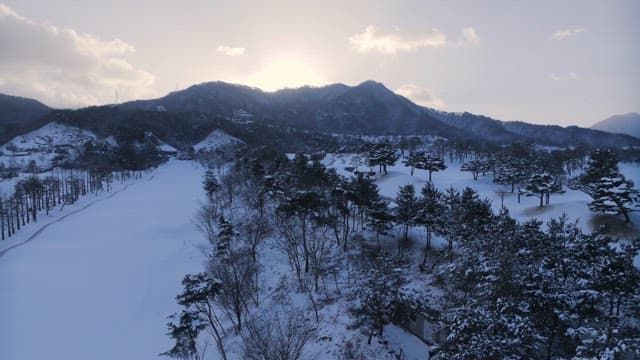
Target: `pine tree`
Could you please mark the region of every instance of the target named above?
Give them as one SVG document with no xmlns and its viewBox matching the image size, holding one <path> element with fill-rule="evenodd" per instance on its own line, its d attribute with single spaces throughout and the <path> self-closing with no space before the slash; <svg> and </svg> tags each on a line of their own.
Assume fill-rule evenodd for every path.
<svg viewBox="0 0 640 360">
<path fill-rule="evenodd" d="M 607 214 L 616 215 L 620 214 L 624 216 L 626 222 L 630 222 L 629 212 L 640 211 L 640 193 L 637 189 L 633 188 L 633 182 L 624 178 L 620 173 L 617 177 L 603 177 L 590 186 L 592 186 L 593 201 L 589 204 L 589 208 L 593 211 Z"/>
<path fill-rule="evenodd" d="M 498 166 L 497 165 L 495 176 L 493 181 L 498 184 L 509 185 L 511 186 L 511 193 L 513 193 L 515 189 L 515 185 L 525 182 L 528 178 L 530 173 L 529 168 L 522 160 L 510 157 L 502 161 Z"/>
<path fill-rule="evenodd" d="M 463 163 L 461 166 L 461 171 L 467 172 L 471 172 L 474 180 L 478 180 L 478 175 L 484 171 L 485 171 L 485 164 L 480 160 L 476 159 L 472 160 L 473 161 Z"/>
<path fill-rule="evenodd" d="M 375 200 L 374 200 L 368 208 L 369 219 L 368 224 L 376 233 L 376 240 L 379 246 L 380 244 L 380 236 L 387 235 L 389 231 L 392 227 L 392 222 L 394 219 L 390 209 L 387 201 L 383 197 L 379 197 Z"/>
<path fill-rule="evenodd" d="M 219 232 L 217 237 L 215 253 L 215 257 L 225 258 L 229 256 L 233 239 L 236 235 L 232 224 L 228 221 L 222 216 L 221 216 L 219 220 Z"/>
<path fill-rule="evenodd" d="M 408 239 L 408 229 L 415 223 L 418 207 L 417 199 L 415 195 L 415 187 L 411 184 L 400 187 L 399 191 L 396 197 L 395 217 L 397 222 L 403 226 L 402 238 L 405 243 Z"/>
<path fill-rule="evenodd" d="M 211 170 L 206 170 L 203 182 L 203 187 L 209 199 L 213 200 L 213 195 L 221 189 L 221 187 L 216 178 L 216 177 Z"/>
<path fill-rule="evenodd" d="M 414 174 L 414 169 L 419 167 L 426 163 L 426 155 L 424 151 L 411 151 L 408 157 L 403 162 L 403 164 L 411 169 L 411 176 L 415 175 Z"/>
<path fill-rule="evenodd" d="M 546 173 L 540 174 L 534 174 L 529 178 L 525 187 L 524 192 L 526 196 L 534 196 L 539 198 L 540 202 L 540 207 L 543 207 L 546 199 L 546 203 L 548 206 L 550 199 L 550 195 L 553 193 L 559 193 L 563 192 L 561 187 L 554 178 L 550 175 Z"/>
<path fill-rule="evenodd" d="M 387 175 L 387 166 L 393 166 L 399 157 L 392 145 L 387 143 L 382 143 L 378 144 L 372 144 L 369 148 L 367 156 L 370 166 L 379 166 L 379 172 L 383 172 Z"/>
<path fill-rule="evenodd" d="M 425 227 L 426 239 L 423 262 L 423 267 L 426 263 L 427 257 L 427 253 L 431 246 L 432 234 L 440 227 L 440 223 L 442 220 L 442 215 L 444 211 L 444 207 L 442 199 L 442 195 L 431 182 L 427 182 L 421 191 L 421 196 L 418 202 L 418 209 L 416 220 L 417 223 L 422 225 Z"/>
<path fill-rule="evenodd" d="M 628 180 L 619 172 L 618 165 L 618 161 L 615 155 L 611 150 L 605 149 L 595 149 L 590 155 L 588 163 L 584 173 L 578 179 L 578 188 L 592 197 L 593 201 L 589 204 L 589 208 L 593 211 L 616 215 L 620 214 L 624 216 L 626 222 L 630 222 L 629 212 L 640 211 L 640 192 L 632 186 L 634 186 L 632 181 Z"/>
<path fill-rule="evenodd" d="M 432 173 L 444 170 L 448 167 L 444 164 L 444 160 L 439 156 L 435 154 L 427 154 L 424 159 L 424 163 L 418 163 L 418 167 L 417 165 L 416 168 L 428 171 L 429 176 L 428 181 L 431 182 L 432 180 Z"/>
<path fill-rule="evenodd" d="M 177 324 L 170 322 L 168 326 L 170 330 L 169 334 L 175 341 L 174 348 L 160 355 L 172 357 L 178 359 L 200 359 L 197 350 L 197 340 L 199 333 L 203 330 L 212 335 L 223 359 L 227 359 L 222 340 L 222 328 L 214 306 L 214 301 L 222 290 L 220 283 L 212 279 L 204 273 L 200 273 L 193 275 L 186 275 L 182 282 L 184 288 L 182 293 L 175 297 L 178 303 L 183 308 Z M 173 315 L 169 319 L 175 319 L 177 315 Z"/>
</svg>

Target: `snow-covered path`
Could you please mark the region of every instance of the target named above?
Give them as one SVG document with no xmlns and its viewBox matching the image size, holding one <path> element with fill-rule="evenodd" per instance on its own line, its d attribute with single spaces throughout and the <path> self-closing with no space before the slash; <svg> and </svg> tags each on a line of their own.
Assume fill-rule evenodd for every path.
<svg viewBox="0 0 640 360">
<path fill-rule="evenodd" d="M 124 191 L 50 226 L 31 242 L 7 252 L 0 260 L 0 359 L 22 360 L 59 359 L 153 359 L 172 345 L 166 334 L 166 316 L 178 309 L 174 299 L 180 288 L 180 282 L 185 273 L 201 271 L 203 256 L 197 245 L 203 241 L 190 222 L 202 197 L 201 182 L 202 169 L 193 162 L 173 161 L 156 170 L 153 179 L 133 184 Z"/>
</svg>

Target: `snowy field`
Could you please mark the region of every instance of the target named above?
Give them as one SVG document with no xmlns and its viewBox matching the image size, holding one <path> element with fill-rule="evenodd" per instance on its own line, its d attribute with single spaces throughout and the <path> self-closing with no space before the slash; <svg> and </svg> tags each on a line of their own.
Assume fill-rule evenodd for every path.
<svg viewBox="0 0 640 360">
<path fill-rule="evenodd" d="M 157 169 L 148 180 L 137 181 L 124 190 L 50 226 L 32 241 L 6 252 L 0 260 L 0 359 L 28 360 L 35 359 L 152 359 L 172 345 L 166 334 L 166 317 L 178 309 L 174 297 L 181 289 L 180 281 L 186 273 L 201 271 L 204 257 L 198 248 L 201 237 L 190 221 L 203 195 L 201 187 L 202 168 L 193 162 L 172 161 Z"/>
</svg>

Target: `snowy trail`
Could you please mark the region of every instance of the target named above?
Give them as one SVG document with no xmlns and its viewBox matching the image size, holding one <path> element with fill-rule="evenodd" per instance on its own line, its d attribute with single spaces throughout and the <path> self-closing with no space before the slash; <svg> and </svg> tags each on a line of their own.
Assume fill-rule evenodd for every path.
<svg viewBox="0 0 640 360">
<path fill-rule="evenodd" d="M 156 170 L 152 179 L 131 184 L 128 188 L 77 210 L 43 227 L 30 238 L 39 240 L 22 243 L 0 256 L 0 359 L 156 359 L 158 354 L 168 349 L 172 344 L 166 334 L 166 316 L 177 310 L 174 298 L 180 289 L 180 282 L 185 273 L 201 270 L 203 257 L 197 246 L 202 240 L 190 221 L 202 197 L 201 182 L 202 169 L 193 162 L 173 161 Z"/>
<path fill-rule="evenodd" d="M 126 190 L 126 189 L 133 184 L 128 184 L 122 188 L 113 192 L 109 195 L 107 197 L 96 200 L 76 210 L 70 212 L 53 221 L 50 222 L 43 225 L 30 236 L 26 239 L 21 242 L 14 245 L 1 251 L 0 252 L 0 260 L 4 254 L 33 240 L 39 236 L 45 229 L 52 225 L 60 222 L 67 218 L 92 206 L 95 204 L 114 197 L 121 192 Z M 145 179 L 148 181 L 153 179 L 153 174 L 149 179 Z"/>
</svg>

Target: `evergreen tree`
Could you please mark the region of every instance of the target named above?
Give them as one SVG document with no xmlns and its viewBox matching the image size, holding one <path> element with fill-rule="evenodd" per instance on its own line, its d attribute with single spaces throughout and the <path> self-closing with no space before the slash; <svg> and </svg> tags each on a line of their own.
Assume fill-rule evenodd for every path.
<svg viewBox="0 0 640 360">
<path fill-rule="evenodd" d="M 589 208 L 593 211 L 608 214 L 616 215 L 620 214 L 624 216 L 626 222 L 630 222 L 629 212 L 640 211 L 640 193 L 637 189 L 633 188 L 633 181 L 627 180 L 621 174 L 615 177 L 605 177 L 592 184 L 593 201 L 589 204 Z"/>
<path fill-rule="evenodd" d="M 416 168 L 428 171 L 429 176 L 428 181 L 431 182 L 432 180 L 432 173 L 444 170 L 448 167 L 444 163 L 443 158 L 438 155 L 434 154 L 427 154 L 424 159 L 424 163 L 418 163 L 418 167 L 417 165 Z"/>
<path fill-rule="evenodd" d="M 177 303 L 183 307 L 178 324 L 171 322 L 168 325 L 170 331 L 169 335 L 175 340 L 174 348 L 160 355 L 169 356 L 178 359 L 199 359 L 196 343 L 199 333 L 203 330 L 212 335 L 223 359 L 227 359 L 222 340 L 223 329 L 220 325 L 220 321 L 215 311 L 214 301 L 222 290 L 220 283 L 212 279 L 204 273 L 199 273 L 194 275 L 186 275 L 182 282 L 184 288 L 182 293 L 176 297 Z M 170 319 L 175 319 L 177 315 L 173 315 Z"/>
<path fill-rule="evenodd" d="M 373 144 L 369 147 L 368 154 L 368 160 L 370 166 L 379 166 L 379 172 L 385 171 L 383 172 L 387 175 L 387 166 L 393 166 L 399 157 L 392 145 L 387 143 L 382 143 L 378 144 Z"/>
<path fill-rule="evenodd" d="M 559 193 L 563 192 L 560 184 L 550 175 L 546 173 L 540 174 L 534 174 L 529 178 L 525 187 L 524 192 L 526 196 L 534 196 L 539 198 L 540 202 L 540 207 L 543 207 L 546 199 L 546 203 L 548 206 L 550 199 L 550 195 L 553 193 Z"/>
<path fill-rule="evenodd" d="M 478 178 L 479 174 L 485 171 L 485 164 L 480 160 L 476 159 L 472 160 L 473 161 L 463 163 L 461 166 L 461 171 L 467 172 L 471 172 L 474 180 L 478 180 Z"/>
<path fill-rule="evenodd" d="M 441 193 L 437 189 L 431 182 L 427 182 L 421 191 L 421 196 L 418 202 L 418 209 L 416 220 L 417 223 L 422 225 L 425 227 L 426 239 L 423 262 L 423 266 L 426 265 L 427 253 L 431 246 L 432 234 L 437 231 L 441 224 L 444 207 Z"/>
<path fill-rule="evenodd" d="M 228 221 L 222 216 L 221 216 L 219 220 L 219 232 L 217 238 L 215 252 L 215 256 L 221 258 L 225 258 L 229 256 L 233 239 L 236 235 L 232 224 Z"/>
<path fill-rule="evenodd" d="M 216 177 L 211 170 L 206 170 L 203 182 L 203 187 L 209 199 L 213 200 L 214 194 L 219 191 L 221 187 L 216 178 Z"/>
<path fill-rule="evenodd" d="M 415 223 L 418 207 L 418 203 L 415 194 L 415 188 L 411 183 L 400 187 L 399 191 L 396 197 L 395 220 L 403 226 L 402 239 L 405 243 L 408 239 L 408 229 Z"/>
<path fill-rule="evenodd" d="M 414 174 L 414 169 L 417 168 L 424 168 L 424 167 L 426 163 L 426 155 L 424 151 L 411 151 L 408 157 L 403 162 L 403 164 L 411 169 L 411 176 L 415 175 Z"/>
<path fill-rule="evenodd" d="M 378 197 L 378 199 L 374 200 L 368 208 L 369 218 L 368 225 L 375 231 L 376 235 L 376 241 L 380 247 L 380 236 L 387 235 L 389 231 L 392 227 L 392 222 L 394 219 L 390 209 L 387 201 L 383 197 Z"/>
<path fill-rule="evenodd" d="M 629 212 L 640 211 L 640 192 L 632 186 L 634 186 L 632 181 L 628 180 L 619 172 L 618 165 L 618 161 L 614 153 L 607 149 L 596 149 L 591 153 L 587 166 L 583 175 L 578 178 L 578 188 L 592 197 L 593 201 L 589 204 L 589 208 L 593 211 L 616 215 L 620 214 L 624 216 L 626 222 L 630 222 Z"/>
</svg>

